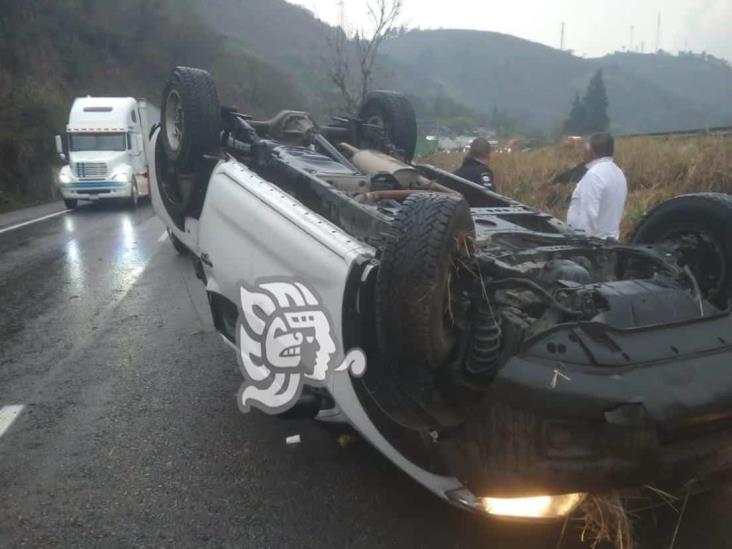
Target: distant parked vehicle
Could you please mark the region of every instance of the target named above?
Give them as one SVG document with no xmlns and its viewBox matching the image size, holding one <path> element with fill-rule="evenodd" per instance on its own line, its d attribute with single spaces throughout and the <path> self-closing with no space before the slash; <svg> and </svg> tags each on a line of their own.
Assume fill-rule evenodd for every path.
<svg viewBox="0 0 732 549">
<path fill-rule="evenodd" d="M 125 199 L 131 207 L 136 207 L 139 199 L 150 195 L 148 160 L 149 137 L 152 126 L 160 121 L 159 110 L 144 100 L 130 97 L 85 97 L 75 99 L 71 109 L 65 134 L 56 136 L 56 148 L 62 160 L 67 163 L 60 170 L 57 181 L 60 192 L 67 208 L 75 208 L 79 200 Z"/>
</svg>

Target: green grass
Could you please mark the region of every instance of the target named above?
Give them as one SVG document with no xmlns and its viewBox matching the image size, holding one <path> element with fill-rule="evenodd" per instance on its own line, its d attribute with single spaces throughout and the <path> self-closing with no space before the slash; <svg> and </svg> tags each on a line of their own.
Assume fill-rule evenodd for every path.
<svg viewBox="0 0 732 549">
<path fill-rule="evenodd" d="M 40 198 L 27 196 L 15 193 L 0 192 L 0 214 L 5 213 L 50 202 L 54 199 L 46 198 Z"/>
</svg>

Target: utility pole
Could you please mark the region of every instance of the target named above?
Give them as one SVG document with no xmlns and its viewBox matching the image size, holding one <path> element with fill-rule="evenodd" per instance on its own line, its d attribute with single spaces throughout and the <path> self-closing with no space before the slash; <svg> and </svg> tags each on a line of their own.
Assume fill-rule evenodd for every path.
<svg viewBox="0 0 732 549">
<path fill-rule="evenodd" d="M 339 15 L 339 25 L 344 32 L 345 32 L 345 4 L 344 0 L 337 0 L 338 11 Z"/>
<path fill-rule="evenodd" d="M 560 42 L 560 50 L 564 51 L 565 47 L 565 22 L 561 22 Z"/>
<path fill-rule="evenodd" d="M 661 13 L 659 12 L 657 19 L 657 28 L 656 37 L 655 50 L 657 53 L 660 49 L 661 33 Z"/>
<path fill-rule="evenodd" d="M 634 38 L 634 25 L 631 25 L 630 28 L 630 40 L 629 51 L 633 52 Z"/>
</svg>

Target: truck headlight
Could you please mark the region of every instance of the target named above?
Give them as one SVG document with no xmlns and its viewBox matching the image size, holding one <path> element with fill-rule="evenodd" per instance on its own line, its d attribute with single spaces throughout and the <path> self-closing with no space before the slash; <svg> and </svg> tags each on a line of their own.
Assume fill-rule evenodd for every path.
<svg viewBox="0 0 732 549">
<path fill-rule="evenodd" d="M 573 493 L 561 495 L 551 495 L 517 498 L 499 498 L 483 497 L 479 499 L 484 510 L 489 514 L 496 516 L 519 518 L 548 519 L 562 518 L 573 512 L 583 499 L 585 494 Z"/>
<path fill-rule="evenodd" d="M 559 495 L 545 495 L 529 497 L 512 498 L 476 497 L 468 490 L 464 488 L 447 493 L 446 495 L 450 501 L 458 505 L 499 518 L 537 520 L 548 520 L 564 518 L 574 512 L 587 495 L 582 493 L 575 493 Z"/>
<path fill-rule="evenodd" d="M 65 170 L 61 170 L 58 177 L 59 183 L 64 184 L 68 184 L 72 182 L 72 176 L 70 172 Z"/>
</svg>

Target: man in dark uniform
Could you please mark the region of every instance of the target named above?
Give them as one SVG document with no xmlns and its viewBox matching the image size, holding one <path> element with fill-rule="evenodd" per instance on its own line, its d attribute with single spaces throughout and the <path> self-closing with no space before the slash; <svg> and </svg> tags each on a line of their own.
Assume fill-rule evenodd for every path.
<svg viewBox="0 0 732 549">
<path fill-rule="evenodd" d="M 470 148 L 460 168 L 454 172 L 454 174 L 484 187 L 491 191 L 495 191 L 493 170 L 489 167 L 491 151 L 491 144 L 484 138 L 478 137 L 471 143 Z"/>
</svg>

